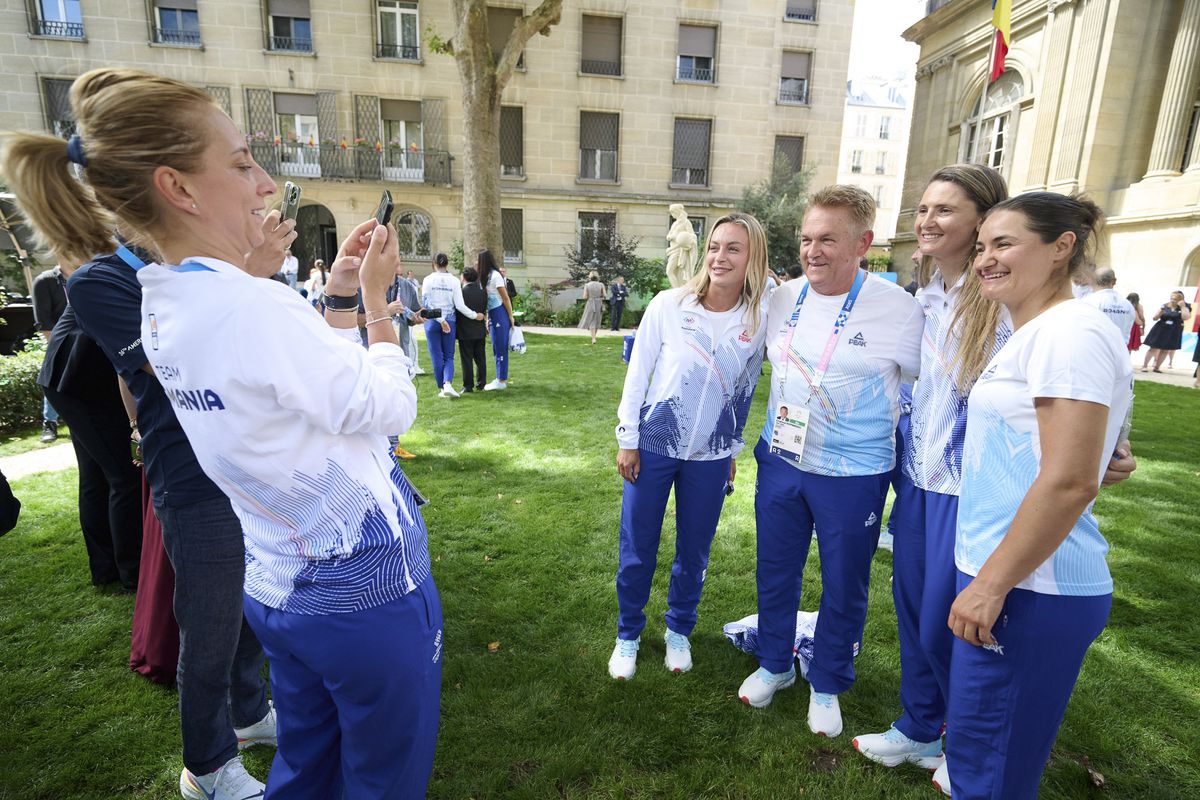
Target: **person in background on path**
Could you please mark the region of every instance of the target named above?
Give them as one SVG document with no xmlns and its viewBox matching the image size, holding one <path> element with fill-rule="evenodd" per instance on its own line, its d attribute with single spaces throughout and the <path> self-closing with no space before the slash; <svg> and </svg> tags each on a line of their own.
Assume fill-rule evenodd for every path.
<svg viewBox="0 0 1200 800">
<path fill-rule="evenodd" d="M 787 281 L 793 281 L 803 277 L 803 266 L 800 264 L 792 264 L 786 268 L 785 272 L 787 276 Z"/>
<path fill-rule="evenodd" d="M 130 456 L 130 423 L 119 392 L 117 374 L 97 344 L 80 329 L 73 308 L 68 304 L 50 336 L 38 383 L 69 426 L 78 465 L 78 507 L 80 527 L 86 546 L 92 582 L 96 587 L 119 581 L 124 592 L 134 594 L 138 588 L 142 541 L 141 475 Z M 63 280 L 70 277 L 77 265 L 64 261 L 58 269 Z"/>
<path fill-rule="evenodd" d="M 733 491 L 737 454 L 744 448 L 743 431 L 760 372 L 767 329 L 763 311 L 767 263 L 766 235 L 754 216 L 734 212 L 719 219 L 712 228 L 701 270 L 684 285 L 658 294 L 650 301 L 638 330 L 618 411 L 616 463 L 623 485 L 616 584 L 619 613 L 617 637 L 607 668 L 615 681 L 633 678 L 668 500 L 674 486 L 676 538 L 666 617 L 664 666 L 679 674 L 692 668 L 689 637 L 695 626 L 712 542 L 725 497 Z"/>
<path fill-rule="evenodd" d="M 1135 315 L 1135 319 L 1134 324 L 1131 330 L 1128 342 L 1128 349 L 1130 353 L 1135 352 L 1141 348 L 1143 341 L 1142 337 L 1145 330 L 1145 320 L 1144 311 L 1140 301 L 1140 297 L 1138 293 L 1131 293 L 1125 298 L 1134 309 Z"/>
<path fill-rule="evenodd" d="M 408 279 L 400 274 L 400 265 L 398 264 L 395 278 L 385 297 L 388 304 L 387 309 L 392 318 L 400 346 L 409 356 L 415 367 L 416 339 L 411 328 L 427 321 L 421 313 L 421 306 L 416 289 Z M 399 434 L 389 434 L 389 442 L 396 457 L 402 460 L 414 460 L 417 456 L 399 445 Z M 414 368 L 414 376 L 419 371 Z"/>
<path fill-rule="evenodd" d="M 1132 371 L 1124 339 L 1096 308 L 1072 301 L 1071 276 L 1083 266 L 1084 255 L 1096 238 L 1103 212 L 1087 199 L 1034 191 L 994 205 L 982 225 L 974 264 L 984 297 L 1006 306 L 1015 333 L 982 373 L 970 396 L 963 454 L 962 488 L 955 553 L 958 592 L 946 621 L 954 636 L 946 726 L 946 765 L 954 799 L 1034 798 L 1088 648 L 1105 627 L 1112 603 L 1113 581 L 1105 559 L 1108 546 L 1091 511 L 1110 455 L 1126 436 L 1132 404 Z"/>
<path fill-rule="evenodd" d="M 1141 371 L 1147 373 L 1150 362 L 1154 361 L 1153 372 L 1160 373 L 1164 360 L 1182 347 L 1183 322 L 1190 319 L 1192 312 L 1190 304 L 1185 302 L 1183 292 L 1173 291 L 1168 302 L 1162 305 L 1153 318 L 1156 322 L 1147 335 L 1143 343 L 1148 349 Z"/>
<path fill-rule="evenodd" d="M 51 332 L 67 308 L 67 301 L 64 287 L 66 279 L 60 266 L 56 266 L 41 273 L 33 281 L 31 295 L 36 329 L 45 341 L 49 342 Z M 44 444 L 54 442 L 58 437 L 59 414 L 43 392 L 43 430 L 40 441 Z"/>
<path fill-rule="evenodd" d="M 505 287 L 509 297 L 510 301 L 514 301 L 518 294 L 514 283 L 508 276 L 508 268 L 502 264 L 498 267 L 500 274 L 504 277 L 505 283 Z"/>
<path fill-rule="evenodd" d="M 458 323 L 457 334 L 463 373 L 463 384 L 462 393 L 470 393 L 476 390 L 483 390 L 487 382 L 486 371 L 485 345 L 487 333 L 487 322 L 464 316 Z M 474 311 L 486 314 L 487 306 L 487 292 L 479 282 L 479 272 L 471 266 L 463 270 L 463 280 L 462 293 L 465 304 Z"/>
<path fill-rule="evenodd" d="M 315 307 L 323 293 L 327 275 L 326 267 L 324 261 L 320 259 L 316 259 L 310 268 L 309 275 L 304 285 L 305 295 L 311 304 Z"/>
<path fill-rule="evenodd" d="M 589 330 L 591 337 L 591 344 L 595 344 L 597 336 L 602 320 L 605 287 L 599 280 L 599 272 L 593 271 L 588 274 L 588 281 L 584 286 L 582 299 L 586 303 L 577 328 L 581 330 Z"/>
<path fill-rule="evenodd" d="M 514 321 L 511 299 L 508 294 L 504 279 L 490 251 L 484 250 L 479 253 L 477 260 L 477 269 L 479 273 L 479 281 L 488 293 L 488 308 L 489 332 L 491 337 L 495 364 L 495 379 L 484 386 L 484 391 L 503 390 L 507 388 L 509 373 L 509 347 L 510 331 Z"/>
<path fill-rule="evenodd" d="M 807 675 L 810 686 L 808 726 L 815 734 L 834 737 L 843 730 L 838 694 L 849 690 L 855 682 L 854 657 L 859 649 L 866 619 L 870 566 L 877 547 L 889 478 L 894 468 L 899 386 L 917 375 L 924 318 L 920 305 L 899 286 L 858 268 L 871 244 L 876 207 L 872 197 L 857 186 L 833 185 L 813 194 L 801 227 L 801 253 L 807 279 L 785 283 L 771 295 L 767 316 L 767 353 L 773 366 L 767 419 L 755 452 L 758 470 L 755 500 L 759 626 L 759 668 L 742 682 L 736 696 L 756 709 L 769 705 L 776 691 L 792 685 L 796 678 L 793 647 L 801 581 L 815 526 L 821 562 L 822 588 L 813 659 Z M 791 410 L 786 421 L 776 411 L 784 404 Z"/>
<path fill-rule="evenodd" d="M 297 257 L 288 249 L 284 257 L 282 265 L 281 272 L 287 285 L 293 289 L 297 289 L 297 283 L 299 264 Z"/>
<path fill-rule="evenodd" d="M 413 288 L 419 291 L 421 285 L 419 280 L 415 276 L 414 272 L 411 269 L 406 272 L 405 277 L 408 281 L 412 284 Z"/>
<path fill-rule="evenodd" d="M 1115 272 L 1110 268 L 1105 267 L 1096 270 L 1094 277 L 1095 291 L 1081 299 L 1102 311 L 1117 327 L 1126 343 L 1130 340 L 1133 326 L 1136 322 L 1136 310 L 1128 300 L 1119 296 L 1114 289 L 1117 279 Z"/>
<path fill-rule="evenodd" d="M 616 331 L 621 328 L 621 319 L 629 290 L 626 285 L 624 276 L 618 275 L 610 287 L 610 330 Z"/>
<path fill-rule="evenodd" d="M 436 384 L 441 387 L 438 397 L 455 398 L 460 396 L 453 386 L 455 346 L 455 329 L 458 313 L 468 318 L 483 320 L 485 316 L 474 311 L 463 302 L 461 282 L 448 272 L 448 256 L 438 252 L 433 259 L 433 271 L 425 278 L 422 288 L 423 308 L 430 310 L 437 310 L 441 312 L 440 318 L 428 319 L 425 323 L 426 338 Z"/>
</svg>

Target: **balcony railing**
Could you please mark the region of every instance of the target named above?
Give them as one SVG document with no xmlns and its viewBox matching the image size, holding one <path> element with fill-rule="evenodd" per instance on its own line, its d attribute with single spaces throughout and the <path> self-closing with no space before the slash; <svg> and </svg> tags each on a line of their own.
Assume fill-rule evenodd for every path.
<svg viewBox="0 0 1200 800">
<path fill-rule="evenodd" d="M 877 165 L 875 168 L 875 173 L 881 175 L 885 173 L 886 169 L 884 165 Z"/>
<path fill-rule="evenodd" d="M 201 45 L 201 39 L 199 31 L 193 31 L 155 27 L 154 32 L 154 40 L 156 43 L 176 45 L 197 46 Z"/>
<path fill-rule="evenodd" d="M 675 185 L 704 186 L 708 186 L 708 170 L 697 168 L 673 168 L 671 183 Z"/>
<path fill-rule="evenodd" d="M 815 7 L 788 5 L 785 11 L 785 19 L 789 20 L 816 21 L 816 14 Z"/>
<path fill-rule="evenodd" d="M 35 19 L 34 24 L 34 34 L 49 37 L 82 39 L 84 35 L 84 28 L 82 23 L 78 23 L 53 20 Z"/>
<path fill-rule="evenodd" d="M 376 56 L 383 59 L 394 59 L 412 61 L 416 61 L 420 59 L 420 46 L 412 45 L 389 44 L 377 43 Z"/>
<path fill-rule="evenodd" d="M 779 94 L 779 100 L 781 103 L 802 104 L 808 104 L 809 101 L 807 88 L 799 89 L 785 89 L 781 88 Z"/>
<path fill-rule="evenodd" d="M 511 178 L 520 178 L 525 176 L 525 170 L 523 164 L 501 164 L 501 176 Z"/>
<path fill-rule="evenodd" d="M 278 36 L 269 36 L 269 49 L 273 51 L 300 52 L 311 53 L 313 50 L 313 43 L 311 38 L 302 38 Z"/>
<path fill-rule="evenodd" d="M 251 152 L 255 159 L 270 175 L 330 180 L 365 180 L 404 183 L 426 183 L 446 185 L 451 181 L 451 155 L 444 151 L 416 150 L 385 147 L 378 149 L 371 146 L 343 146 L 332 142 L 320 145 L 312 145 L 293 142 L 280 142 L 251 138 L 250 143 Z"/>
<path fill-rule="evenodd" d="M 620 61 L 613 61 L 584 59 L 581 60 L 580 71 L 585 74 L 612 76 L 617 76 L 621 75 L 621 65 Z"/>
<path fill-rule="evenodd" d="M 677 79 L 681 81 L 709 83 L 714 83 L 714 72 L 713 68 L 685 67 L 680 66 L 677 71 Z"/>
</svg>

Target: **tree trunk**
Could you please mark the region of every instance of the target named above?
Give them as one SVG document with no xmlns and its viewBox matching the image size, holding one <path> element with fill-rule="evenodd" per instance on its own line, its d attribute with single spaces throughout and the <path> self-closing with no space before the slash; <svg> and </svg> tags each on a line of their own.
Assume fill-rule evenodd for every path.
<svg viewBox="0 0 1200 800">
<path fill-rule="evenodd" d="M 562 0 L 544 0 L 531 14 L 518 18 L 499 58 L 494 58 L 490 42 L 486 0 L 454 0 L 453 7 L 456 29 L 451 45 L 459 71 L 463 94 L 464 129 L 463 178 L 463 236 L 464 264 L 474 266 L 479 251 L 490 250 L 498 263 L 502 263 L 503 249 L 501 222 L 500 159 L 499 142 L 501 95 L 526 44 L 535 32 L 548 35 L 551 27 L 560 21 Z"/>
</svg>

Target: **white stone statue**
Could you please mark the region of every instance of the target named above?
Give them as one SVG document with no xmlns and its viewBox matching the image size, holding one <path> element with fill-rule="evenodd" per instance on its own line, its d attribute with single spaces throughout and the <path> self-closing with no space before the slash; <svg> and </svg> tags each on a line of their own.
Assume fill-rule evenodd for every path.
<svg viewBox="0 0 1200 800">
<path fill-rule="evenodd" d="M 681 286 L 689 281 L 694 275 L 698 242 L 695 233 L 682 204 L 675 203 L 669 206 L 669 211 L 675 220 L 670 229 L 667 236 L 668 247 L 666 253 L 666 272 L 672 288 Z"/>
</svg>

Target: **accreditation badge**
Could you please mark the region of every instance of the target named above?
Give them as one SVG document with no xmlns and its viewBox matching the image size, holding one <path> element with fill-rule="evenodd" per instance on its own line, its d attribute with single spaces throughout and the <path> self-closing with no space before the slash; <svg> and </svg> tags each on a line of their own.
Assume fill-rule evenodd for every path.
<svg viewBox="0 0 1200 800">
<path fill-rule="evenodd" d="M 809 409 L 802 406 L 785 406 L 781 405 L 774 422 L 770 446 L 770 452 L 792 462 L 800 463 L 809 425 Z"/>
</svg>

